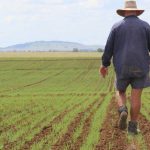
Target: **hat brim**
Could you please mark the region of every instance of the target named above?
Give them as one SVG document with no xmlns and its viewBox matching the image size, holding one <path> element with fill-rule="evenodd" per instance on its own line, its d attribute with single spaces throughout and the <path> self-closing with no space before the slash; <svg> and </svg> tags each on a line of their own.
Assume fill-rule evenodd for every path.
<svg viewBox="0 0 150 150">
<path fill-rule="evenodd" d="M 141 15 L 144 11 L 145 10 L 135 9 L 119 9 L 115 12 L 117 12 L 117 14 L 123 17 L 125 17 L 125 12 L 130 11 L 136 12 L 137 17 L 138 16 Z"/>
</svg>

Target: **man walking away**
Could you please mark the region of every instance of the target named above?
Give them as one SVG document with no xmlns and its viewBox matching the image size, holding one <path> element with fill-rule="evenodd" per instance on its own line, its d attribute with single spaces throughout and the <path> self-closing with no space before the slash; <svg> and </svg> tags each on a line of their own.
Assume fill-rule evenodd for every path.
<svg viewBox="0 0 150 150">
<path fill-rule="evenodd" d="M 135 0 L 125 0 L 125 8 L 117 10 L 117 13 L 125 19 L 117 23 L 113 26 L 109 36 L 106 44 L 104 53 L 102 57 L 102 67 L 100 67 L 100 72 L 104 78 L 108 72 L 108 65 L 110 67 L 112 55 L 113 57 L 113 62 L 115 70 L 116 76 L 116 84 L 118 104 L 119 120 L 118 125 L 120 129 L 125 130 L 127 127 L 127 122 L 128 110 L 126 106 L 126 89 L 130 84 L 132 88 L 131 93 L 131 111 L 130 109 L 131 120 L 128 124 L 128 132 L 132 134 L 138 134 L 138 116 L 140 112 L 141 104 L 141 97 L 143 88 L 150 87 L 149 67 L 150 63 L 150 58 L 149 54 L 150 48 L 150 27 L 148 23 L 138 18 L 138 16 L 142 14 L 145 10 L 138 9 Z"/>
</svg>

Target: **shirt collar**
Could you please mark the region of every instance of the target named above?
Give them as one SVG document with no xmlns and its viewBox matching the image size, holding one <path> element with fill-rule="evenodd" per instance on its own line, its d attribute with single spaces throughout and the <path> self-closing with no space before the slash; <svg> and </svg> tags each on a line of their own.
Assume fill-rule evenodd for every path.
<svg viewBox="0 0 150 150">
<path fill-rule="evenodd" d="M 129 15 L 131 16 L 127 16 L 124 18 L 129 18 L 133 17 L 134 18 L 139 18 L 135 15 Z"/>
</svg>

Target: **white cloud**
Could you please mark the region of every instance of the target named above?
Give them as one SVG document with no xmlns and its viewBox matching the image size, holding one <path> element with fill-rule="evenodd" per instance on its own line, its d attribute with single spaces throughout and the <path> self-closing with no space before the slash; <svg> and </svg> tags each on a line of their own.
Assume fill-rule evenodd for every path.
<svg viewBox="0 0 150 150">
<path fill-rule="evenodd" d="M 69 3 L 64 0 L 12 0 L 0 0 L 1 1 L 0 10 L 0 14 L 4 14 L 2 15 L 0 15 L 6 23 L 12 23 L 13 19 L 15 21 L 23 21 L 25 22 L 47 20 L 54 20 L 57 18 L 55 17 L 62 18 L 67 18 L 67 16 L 80 16 L 80 14 L 84 16 L 83 14 L 89 13 L 89 11 L 96 11 L 96 8 L 100 8 L 104 3 L 107 0 L 77 0 L 70 2 Z"/>
<path fill-rule="evenodd" d="M 93 8 L 102 6 L 102 4 L 106 1 L 100 0 L 81 0 L 79 3 L 79 5 L 83 6 L 81 7 L 89 8 Z"/>
<path fill-rule="evenodd" d="M 101 5 L 107 0 L 79 0 L 73 1 L 69 3 L 64 0 L 12 0 L 0 0 L 0 12 L 23 13 L 28 13 L 28 11 L 38 12 L 40 12 L 41 8 L 44 9 L 50 9 L 54 7 L 55 7 L 55 11 L 61 7 L 70 7 L 70 5 L 76 5 L 76 7 L 86 7 L 84 8 L 96 7 Z"/>
<path fill-rule="evenodd" d="M 0 40 L 2 44 L 4 40 L 7 43 L 13 41 L 18 41 L 17 44 L 21 41 L 43 40 L 64 40 L 75 41 L 94 44 L 95 43 L 104 43 L 102 39 L 104 38 L 105 29 L 101 28 L 101 26 L 106 26 L 107 22 L 104 22 L 103 17 L 105 13 L 100 9 L 107 3 L 111 1 L 107 0 L 66 0 L 10 0 L 0 0 L 0 7 L 1 27 L 0 32 L 5 30 L 5 34 Z M 107 17 L 110 18 L 109 12 Z M 6 39 L 3 37 L 7 37 Z M 9 41 L 8 39 L 9 36 Z"/>
<path fill-rule="evenodd" d="M 4 21 L 9 24 L 9 23 L 13 22 L 14 18 L 13 16 L 6 16 L 5 18 L 4 16 Z"/>
<path fill-rule="evenodd" d="M 76 41 L 85 43 L 98 44 L 104 44 L 106 40 L 108 34 L 113 23 L 121 19 L 121 17 L 117 16 L 115 12 L 116 9 L 121 7 L 124 5 L 124 1 L 116 0 L 115 2 L 108 0 L 0 0 L 0 18 L 1 18 L 0 22 L 1 24 L 0 33 L 3 32 L 4 35 L 0 34 L 0 45 L 4 43 L 8 43 L 8 38 L 10 42 L 13 41 L 17 41 L 14 43 L 19 43 L 21 39 L 24 43 L 24 41 L 41 40 L 63 40 Z M 138 0 L 138 6 L 147 10 L 141 17 L 146 19 L 145 20 L 149 19 L 149 11 L 150 9 L 149 0 L 141 0 L 143 1 Z"/>
</svg>

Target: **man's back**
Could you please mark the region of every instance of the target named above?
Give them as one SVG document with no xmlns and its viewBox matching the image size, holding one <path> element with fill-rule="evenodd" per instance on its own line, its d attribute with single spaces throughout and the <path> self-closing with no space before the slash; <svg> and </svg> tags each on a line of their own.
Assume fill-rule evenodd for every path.
<svg viewBox="0 0 150 150">
<path fill-rule="evenodd" d="M 132 77 L 136 76 L 139 77 L 149 72 L 149 62 L 150 36 L 150 28 L 148 24 L 137 17 L 135 16 L 129 16 L 124 18 L 121 22 L 115 24 L 113 27 L 106 46 L 105 49 L 107 52 L 107 48 L 112 51 L 113 58 L 113 62 L 115 67 L 116 72 L 121 78 L 126 77 Z"/>
</svg>

